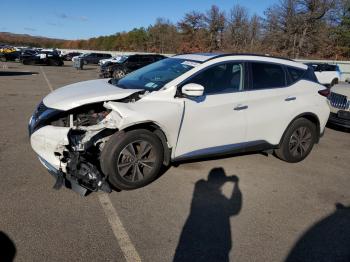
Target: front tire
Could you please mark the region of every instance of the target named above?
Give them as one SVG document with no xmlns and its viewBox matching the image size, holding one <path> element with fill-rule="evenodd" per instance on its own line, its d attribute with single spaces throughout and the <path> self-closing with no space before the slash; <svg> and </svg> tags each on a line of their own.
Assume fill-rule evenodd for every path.
<svg viewBox="0 0 350 262">
<path fill-rule="evenodd" d="M 119 132 L 113 135 L 108 141 L 104 147 L 100 157 L 101 168 L 108 177 L 109 182 L 116 188 L 126 190 L 136 189 L 144 186 L 152 182 L 159 176 L 163 161 L 163 147 L 161 141 L 156 135 L 149 131 L 144 129 L 143 129 L 126 132 Z"/>
<path fill-rule="evenodd" d="M 277 157 L 287 162 L 294 163 L 299 162 L 303 160 L 308 156 L 312 149 L 316 141 L 317 137 L 316 125 L 307 119 L 303 118 L 299 118 L 292 123 L 289 127 L 284 136 L 282 140 L 280 148 L 276 149 L 275 153 Z"/>
<path fill-rule="evenodd" d="M 120 69 L 116 69 L 113 73 L 113 78 L 118 79 L 119 79 L 123 78 L 126 74 L 124 70 Z"/>
</svg>

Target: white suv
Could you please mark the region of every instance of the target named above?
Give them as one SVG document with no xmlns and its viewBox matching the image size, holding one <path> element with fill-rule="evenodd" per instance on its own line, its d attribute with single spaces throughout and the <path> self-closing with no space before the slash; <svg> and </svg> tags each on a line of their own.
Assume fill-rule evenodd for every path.
<svg viewBox="0 0 350 262">
<path fill-rule="evenodd" d="M 284 59 L 252 55 L 211 54 L 189 54 L 179 55 L 159 61 L 131 73 L 119 80 L 94 80 L 73 84 L 56 90 L 43 99 L 30 120 L 29 127 L 30 139 L 32 147 L 45 167 L 57 178 L 55 188 L 65 184 L 82 194 L 89 190 L 95 191 L 100 190 L 110 191 L 111 185 L 119 189 L 133 189 L 144 186 L 154 180 L 159 174 L 162 166 L 178 161 L 250 151 L 273 150 L 278 157 L 288 162 L 298 162 L 305 158 L 323 133 L 330 111 L 327 101 L 329 90 L 318 83 L 312 69 L 305 65 Z"/>
<path fill-rule="evenodd" d="M 306 65 L 312 66 L 314 69 L 315 74 L 319 82 L 324 85 L 328 87 L 331 87 L 339 83 L 339 82 L 341 78 L 341 72 L 338 65 L 334 65 L 323 63 L 309 63 Z"/>
</svg>

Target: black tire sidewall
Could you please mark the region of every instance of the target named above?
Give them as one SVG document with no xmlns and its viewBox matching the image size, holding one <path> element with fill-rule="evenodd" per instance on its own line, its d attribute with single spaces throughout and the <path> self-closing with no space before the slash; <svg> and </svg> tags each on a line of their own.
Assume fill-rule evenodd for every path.
<svg viewBox="0 0 350 262">
<path fill-rule="evenodd" d="M 120 74 L 124 74 L 125 77 L 125 71 L 123 69 L 119 68 L 115 70 L 114 70 L 113 74 L 113 78 L 117 79 L 121 79 L 120 78 L 116 78 L 117 73 L 120 72 L 122 73 Z"/>
<path fill-rule="evenodd" d="M 147 130 L 139 129 L 141 130 L 135 130 L 120 134 L 116 134 L 112 136 L 105 146 L 101 155 L 101 162 L 103 166 L 103 170 L 106 174 L 110 183 L 115 187 L 121 189 L 125 190 L 129 190 L 139 188 L 145 186 L 155 180 L 158 176 L 160 172 L 162 166 L 163 160 L 163 148 L 162 144 L 160 140 L 156 135 L 151 132 Z M 138 140 L 144 140 L 152 144 L 157 158 L 155 164 L 153 171 L 149 174 L 147 178 L 137 182 L 132 182 L 128 181 L 121 177 L 118 171 L 117 164 L 118 158 L 120 153 L 126 145 Z"/>
<path fill-rule="evenodd" d="M 310 121 L 304 118 L 300 118 L 296 120 L 295 120 L 289 128 L 284 136 L 282 144 L 282 152 L 284 160 L 288 162 L 293 163 L 299 162 L 303 160 L 308 156 L 312 149 L 316 141 L 317 134 L 316 131 L 316 126 Z M 303 126 L 308 128 L 309 129 L 310 129 L 312 136 L 311 140 L 312 139 L 310 147 L 302 157 L 295 157 L 290 153 L 289 148 L 289 142 L 291 137 L 295 130 Z"/>
</svg>

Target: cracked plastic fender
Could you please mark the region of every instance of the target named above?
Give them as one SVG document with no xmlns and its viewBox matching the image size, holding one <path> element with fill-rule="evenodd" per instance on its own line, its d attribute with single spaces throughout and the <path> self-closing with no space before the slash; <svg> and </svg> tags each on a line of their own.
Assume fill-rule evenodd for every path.
<svg viewBox="0 0 350 262">
<path fill-rule="evenodd" d="M 118 119 L 115 119 L 115 123 L 118 123 L 116 127 L 121 130 L 134 125 L 142 123 L 153 123 L 159 126 L 165 134 L 167 138 L 170 147 L 175 147 L 181 123 L 184 108 L 183 101 L 179 100 L 168 101 L 158 100 L 148 100 L 140 100 L 134 103 L 107 102 L 103 105 L 108 109 L 112 110 L 117 113 L 113 116 Z"/>
</svg>

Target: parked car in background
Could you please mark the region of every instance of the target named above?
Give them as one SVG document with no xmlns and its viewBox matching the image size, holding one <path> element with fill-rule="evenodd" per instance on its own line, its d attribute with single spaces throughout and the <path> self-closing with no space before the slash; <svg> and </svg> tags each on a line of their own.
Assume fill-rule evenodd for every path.
<svg viewBox="0 0 350 262">
<path fill-rule="evenodd" d="M 118 79 L 122 78 L 129 73 L 150 64 L 166 58 L 165 56 L 157 54 L 134 54 L 136 55 L 123 56 L 115 63 L 111 63 L 111 62 L 103 64 L 100 68 L 100 77 L 104 78 L 108 78 L 112 77 Z"/>
<path fill-rule="evenodd" d="M 4 62 L 9 61 L 14 61 L 19 60 L 20 52 L 17 48 L 11 46 L 5 45 L 1 45 L 0 48 L 0 61 Z"/>
<path fill-rule="evenodd" d="M 328 87 L 332 87 L 336 84 L 338 84 L 341 78 L 341 72 L 338 65 L 334 65 L 325 63 L 307 63 L 307 65 L 313 66 L 315 74 L 319 82 L 324 85 Z"/>
<path fill-rule="evenodd" d="M 48 51 L 40 51 L 27 50 L 23 51 L 20 57 L 20 61 L 25 65 L 44 65 L 57 66 L 61 66 L 64 64 L 63 60 L 59 55 L 57 52 L 53 51 L 54 52 Z"/>
<path fill-rule="evenodd" d="M 111 62 L 109 63 L 116 63 L 120 61 L 120 58 L 121 60 L 123 56 L 122 55 L 118 55 L 108 59 L 104 59 L 100 60 L 98 64 L 101 65 Z"/>
<path fill-rule="evenodd" d="M 69 52 L 71 53 L 64 54 L 62 57 L 63 60 L 68 61 L 72 61 L 72 58 L 76 56 L 79 56 L 83 53 L 79 52 Z"/>
<path fill-rule="evenodd" d="M 330 90 L 318 83 L 313 70 L 305 65 L 289 60 L 255 55 L 207 54 L 185 54 L 163 59 L 135 71 L 120 79 L 97 79 L 73 84 L 56 90 L 44 98 L 35 111 L 29 122 L 29 133 L 31 145 L 46 169 L 57 178 L 56 187 L 66 185 L 84 195 L 87 190 L 95 191 L 102 190 L 110 192 L 112 187 L 128 190 L 135 189 L 149 184 L 159 176 L 161 168 L 173 162 L 205 158 L 209 156 L 221 156 L 234 153 L 273 150 L 280 159 L 293 163 L 301 161 L 307 157 L 324 132 L 330 111 L 327 100 Z"/>
<path fill-rule="evenodd" d="M 329 123 L 334 125 L 343 127 L 350 128 L 350 84 L 339 84 L 332 87 L 329 99 L 331 111 L 330 116 L 328 121 Z"/>
<path fill-rule="evenodd" d="M 19 51 L 14 51 L 10 52 L 0 52 L 0 61 L 4 62 L 9 61 L 16 61 L 20 59 L 20 56 L 21 52 Z"/>
<path fill-rule="evenodd" d="M 72 60 L 74 63 L 74 59 L 82 59 L 84 64 L 98 64 L 100 60 L 104 59 L 108 59 L 112 57 L 111 54 L 105 53 L 85 53 L 81 55 L 73 57 Z"/>
</svg>

